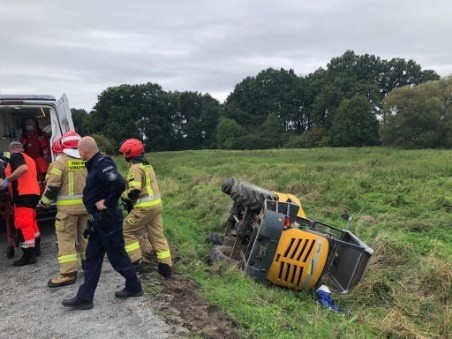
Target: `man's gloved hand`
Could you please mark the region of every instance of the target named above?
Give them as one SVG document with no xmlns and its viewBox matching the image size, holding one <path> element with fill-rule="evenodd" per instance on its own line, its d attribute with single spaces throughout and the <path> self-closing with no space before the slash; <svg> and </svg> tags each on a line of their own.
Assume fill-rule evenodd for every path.
<svg viewBox="0 0 452 339">
<path fill-rule="evenodd" d="M 42 202 L 44 201 L 40 201 L 37 206 L 37 208 L 47 209 L 51 208 L 51 204 L 46 204 Z"/>
<path fill-rule="evenodd" d="M 127 211 L 127 213 L 130 213 L 133 208 L 133 204 L 131 200 L 127 199 L 122 196 L 121 197 L 122 202 L 121 204 L 123 208 L 123 209 Z"/>
<path fill-rule="evenodd" d="M 94 226 L 95 222 L 93 218 L 91 217 L 87 222 L 87 224 L 85 229 L 83 232 L 83 236 L 85 239 L 89 239 L 89 238 L 93 233 L 94 235 L 95 230 Z"/>
<path fill-rule="evenodd" d="M 38 208 L 40 208 L 49 209 L 51 206 L 51 201 L 46 198 L 45 196 L 42 196 L 38 204 Z"/>
</svg>

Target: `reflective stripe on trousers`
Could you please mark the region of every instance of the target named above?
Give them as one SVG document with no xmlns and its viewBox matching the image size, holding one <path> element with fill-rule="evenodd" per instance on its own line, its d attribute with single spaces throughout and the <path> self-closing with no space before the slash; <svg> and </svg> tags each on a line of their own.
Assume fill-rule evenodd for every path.
<svg viewBox="0 0 452 339">
<path fill-rule="evenodd" d="M 171 255 L 169 249 L 168 251 L 164 251 L 158 252 L 156 253 L 157 259 L 162 259 L 162 260 L 170 257 Z"/>
<path fill-rule="evenodd" d="M 74 262 L 78 261 L 79 257 L 78 257 L 77 253 L 71 253 L 73 254 L 63 255 L 58 257 L 58 262 L 60 265 L 63 264 L 67 263 Z"/>
<path fill-rule="evenodd" d="M 125 249 L 127 253 L 129 253 L 136 250 L 140 249 L 140 246 L 138 241 L 134 242 L 125 246 Z"/>
</svg>

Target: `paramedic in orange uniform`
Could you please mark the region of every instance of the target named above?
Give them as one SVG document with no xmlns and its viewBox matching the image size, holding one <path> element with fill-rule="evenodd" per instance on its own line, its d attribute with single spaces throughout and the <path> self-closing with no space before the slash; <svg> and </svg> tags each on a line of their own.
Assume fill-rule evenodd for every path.
<svg viewBox="0 0 452 339">
<path fill-rule="evenodd" d="M 12 141 L 9 146 L 11 156 L 5 171 L 6 179 L 0 179 L 0 188 L 5 189 L 10 185 L 12 190 L 12 194 L 14 203 L 14 221 L 16 229 L 21 231 L 24 239 L 21 248 L 23 252 L 23 256 L 18 260 L 13 262 L 13 266 L 20 266 L 34 264 L 37 262 L 36 256 L 40 254 L 40 232 L 37 224 L 36 215 L 36 207 L 40 198 L 40 188 L 37 179 L 36 167 L 35 162 L 32 158 L 23 152 L 23 147 L 21 143 L 17 141 Z"/>
</svg>

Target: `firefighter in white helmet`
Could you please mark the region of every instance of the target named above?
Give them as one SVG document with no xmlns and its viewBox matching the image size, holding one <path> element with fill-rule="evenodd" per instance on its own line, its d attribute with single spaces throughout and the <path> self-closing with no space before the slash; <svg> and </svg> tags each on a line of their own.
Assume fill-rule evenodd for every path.
<svg viewBox="0 0 452 339">
<path fill-rule="evenodd" d="M 81 138 L 75 131 L 70 131 L 62 135 L 60 142 L 62 153 L 54 163 L 49 173 L 45 190 L 41 198 L 40 204 L 45 207 L 50 206 L 52 202 L 56 200 L 57 212 L 55 225 L 58 247 L 58 261 L 60 268 L 60 276 L 49 280 L 48 287 L 59 287 L 75 283 L 80 259 L 83 263 L 87 241 L 83 236 L 89 216 L 82 202 L 82 194 L 85 186 L 87 174 L 84 161 L 80 159 L 80 156 L 77 149 L 78 143 Z"/>
<path fill-rule="evenodd" d="M 144 147 L 141 141 L 137 139 L 127 139 L 121 146 L 119 151 L 122 153 L 128 163 L 128 173 L 126 183 L 126 189 L 122 196 L 122 200 L 128 201 L 131 207 L 128 214 L 124 219 L 123 228 L 126 251 L 137 269 L 140 265 L 142 254 L 137 236 L 138 231 L 145 229 L 149 240 L 156 253 L 158 264 L 158 272 L 167 279 L 171 276 L 171 272 L 172 260 L 169 246 L 163 230 L 162 211 L 163 209 L 158 185 L 153 167 L 148 162 L 144 156 Z"/>
</svg>

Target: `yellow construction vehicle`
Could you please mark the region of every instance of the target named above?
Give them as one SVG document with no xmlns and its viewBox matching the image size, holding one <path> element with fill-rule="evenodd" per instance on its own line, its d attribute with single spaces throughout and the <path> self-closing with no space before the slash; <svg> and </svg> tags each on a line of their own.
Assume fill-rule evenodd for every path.
<svg viewBox="0 0 452 339">
<path fill-rule="evenodd" d="M 309 290 L 323 281 L 327 281 L 334 291 L 341 293 L 347 293 L 363 278 L 373 253 L 372 249 L 352 233 L 326 224 L 308 219 L 298 198 L 291 194 L 273 192 L 240 180 L 232 178 L 225 180 L 221 190 L 232 197 L 233 203 L 226 218 L 224 234 L 210 233 L 207 239 L 215 244 L 208 259 L 212 262 L 221 258 L 237 264 L 250 276 L 260 281 L 295 289 Z"/>
</svg>

